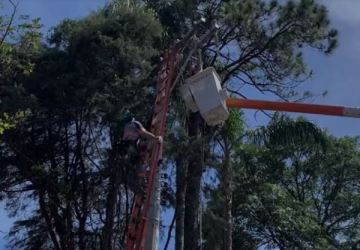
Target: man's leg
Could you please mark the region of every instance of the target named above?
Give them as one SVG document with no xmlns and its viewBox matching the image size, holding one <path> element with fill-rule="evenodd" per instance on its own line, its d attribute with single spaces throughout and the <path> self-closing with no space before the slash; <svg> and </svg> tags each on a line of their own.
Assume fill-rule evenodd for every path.
<svg viewBox="0 0 360 250">
<path fill-rule="evenodd" d="M 143 161 L 139 149 L 135 143 L 131 143 L 129 146 L 128 151 L 128 156 L 127 163 L 128 161 L 129 170 L 128 181 L 130 189 L 135 193 L 144 193 L 143 182 L 143 177 L 141 177 L 141 172 L 140 170 L 142 166 Z"/>
</svg>

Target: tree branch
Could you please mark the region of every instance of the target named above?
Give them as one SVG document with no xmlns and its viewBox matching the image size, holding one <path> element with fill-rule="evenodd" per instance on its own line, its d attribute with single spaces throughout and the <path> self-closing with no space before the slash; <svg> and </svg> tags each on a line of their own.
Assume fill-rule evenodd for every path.
<svg viewBox="0 0 360 250">
<path fill-rule="evenodd" d="M 176 220 L 176 214 L 177 214 L 176 210 L 175 210 L 172 221 L 169 228 L 166 242 L 163 250 L 167 250 L 170 242 L 171 236 L 172 231 Z"/>
<path fill-rule="evenodd" d="M 13 23 L 14 19 L 17 9 L 18 3 L 14 4 L 15 3 L 11 0 L 8 0 L 13 7 L 13 9 L 9 22 L 1 39 L 0 43 L 0 47 L 2 46 L 4 42 L 10 31 L 11 27 L 11 26 Z"/>
<path fill-rule="evenodd" d="M 234 61 L 225 67 L 222 71 L 228 71 L 228 72 L 224 78 L 224 82 L 228 80 L 231 76 L 236 71 L 243 65 L 248 62 L 252 59 L 258 56 L 264 52 L 276 39 L 286 32 L 292 27 L 292 23 L 291 22 L 283 26 L 274 36 L 273 36 L 267 41 L 261 49 L 255 48 L 254 48 L 248 52 L 245 56 L 240 56 L 239 59 Z M 228 69 L 233 68 L 230 70 Z"/>
</svg>

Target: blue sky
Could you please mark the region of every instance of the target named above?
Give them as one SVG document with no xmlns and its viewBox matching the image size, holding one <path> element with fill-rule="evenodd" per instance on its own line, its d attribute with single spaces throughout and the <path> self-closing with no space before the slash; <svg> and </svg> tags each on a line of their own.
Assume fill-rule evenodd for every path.
<svg viewBox="0 0 360 250">
<path fill-rule="evenodd" d="M 356 106 L 360 107 L 360 10 L 360 0 L 321 0 L 328 7 L 332 24 L 339 32 L 339 46 L 333 55 L 329 56 L 322 55 L 312 50 L 306 51 L 305 56 L 306 62 L 314 71 L 314 76 L 302 85 L 301 89 L 312 91 L 314 93 L 321 93 L 327 90 L 328 94 L 324 97 L 319 97 L 312 101 L 313 103 L 337 105 L 350 106 Z M 360 136 L 360 119 L 302 114 L 307 118 L 316 123 L 321 127 L 338 136 Z M 258 114 L 254 120 L 254 111 L 246 111 L 247 118 L 247 122 L 252 128 L 260 125 L 267 120 L 263 115 Z M 267 97 L 253 91 L 247 97 L 259 98 L 267 98 Z M 298 114 L 292 116 L 296 117 Z"/>
<path fill-rule="evenodd" d="M 324 97 L 319 97 L 312 102 L 317 103 L 350 106 L 360 106 L 360 0 L 319 0 L 328 7 L 332 24 L 339 31 L 340 37 L 340 43 L 338 48 L 332 56 L 324 56 L 309 50 L 305 53 L 307 62 L 314 71 L 314 76 L 303 85 L 302 89 L 310 90 L 315 93 L 320 93 L 326 90 L 328 91 L 328 95 Z M 56 24 L 61 20 L 65 18 L 79 18 L 104 5 L 108 0 L 20 0 L 18 12 L 22 14 L 28 14 L 32 17 L 41 17 L 42 22 L 45 26 L 43 30 L 45 34 L 48 29 Z M 309 119 L 330 132 L 338 136 L 360 136 L 360 119 L 331 117 L 312 115 L 304 115 Z M 8 230 L 11 224 L 11 220 L 7 216 L 1 203 L 0 205 L 0 250 L 5 249 L 5 240 L 1 238 Z M 256 127 L 263 124 L 267 119 L 259 113 L 254 120 L 254 111 L 246 111 L 246 119 L 250 127 Z M 269 98 L 258 93 L 252 91 L 247 94 L 248 97 L 257 98 Z M 6 0 L 0 0 L 0 3 L 5 3 L 5 11 L 11 11 L 7 7 Z"/>
</svg>

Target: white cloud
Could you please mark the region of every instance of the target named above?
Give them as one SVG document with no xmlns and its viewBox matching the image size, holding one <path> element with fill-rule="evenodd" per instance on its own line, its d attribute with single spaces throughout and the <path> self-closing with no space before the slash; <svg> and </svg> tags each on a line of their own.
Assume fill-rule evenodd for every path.
<svg viewBox="0 0 360 250">
<path fill-rule="evenodd" d="M 318 0 L 328 8 L 330 16 L 331 26 L 335 28 L 339 31 L 339 42 L 340 46 L 336 52 L 339 53 L 346 57 L 358 60 L 360 52 L 360 0 Z"/>
<path fill-rule="evenodd" d="M 360 0 L 321 0 L 321 1 L 324 5 L 328 7 L 330 14 L 332 18 L 347 24 L 347 25 L 352 26 L 356 25 L 356 26 L 360 25 Z"/>
</svg>

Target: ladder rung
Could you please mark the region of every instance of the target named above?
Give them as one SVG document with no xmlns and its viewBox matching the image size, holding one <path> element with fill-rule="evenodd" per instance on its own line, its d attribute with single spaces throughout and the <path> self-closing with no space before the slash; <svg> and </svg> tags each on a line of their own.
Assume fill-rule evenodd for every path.
<svg viewBox="0 0 360 250">
<path fill-rule="evenodd" d="M 162 116 L 161 118 L 161 114 L 159 111 L 158 116 L 157 116 L 153 119 L 157 122 L 155 122 L 150 125 L 155 125 L 159 123 L 162 119 L 161 120 Z M 153 132 L 156 132 L 155 127 L 153 128 L 151 128 L 152 133 Z"/>
<path fill-rule="evenodd" d="M 157 93 L 159 93 L 165 91 L 166 91 L 166 85 L 162 86 L 162 87 L 158 89 Z"/>
<path fill-rule="evenodd" d="M 168 67 L 166 66 L 162 66 L 160 69 L 160 74 L 163 73 L 163 72 L 168 70 Z"/>
<path fill-rule="evenodd" d="M 168 75 L 167 69 L 164 70 L 164 71 L 160 73 L 160 78 L 162 79 L 167 77 Z"/>
<path fill-rule="evenodd" d="M 159 82 L 166 82 L 168 78 L 168 75 L 166 74 L 162 75 L 160 75 L 158 79 Z"/>
<path fill-rule="evenodd" d="M 157 100 L 162 100 L 166 97 L 166 93 L 164 91 L 160 93 L 159 94 L 156 99 Z"/>
<path fill-rule="evenodd" d="M 161 74 L 164 72 L 168 73 L 169 69 L 170 68 L 166 65 L 165 64 L 162 68 L 161 66 L 160 73 Z"/>
<path fill-rule="evenodd" d="M 151 124 L 154 125 L 158 123 L 159 121 L 160 123 L 159 119 L 156 119 L 156 117 L 154 117 Z"/>
<path fill-rule="evenodd" d="M 157 98 L 155 102 L 155 104 L 159 104 L 160 102 L 164 100 L 163 96 L 162 98 Z"/>
<path fill-rule="evenodd" d="M 163 105 L 155 105 L 155 106 L 154 110 L 155 114 L 154 116 L 161 111 L 165 109 L 164 108 Z"/>
</svg>

